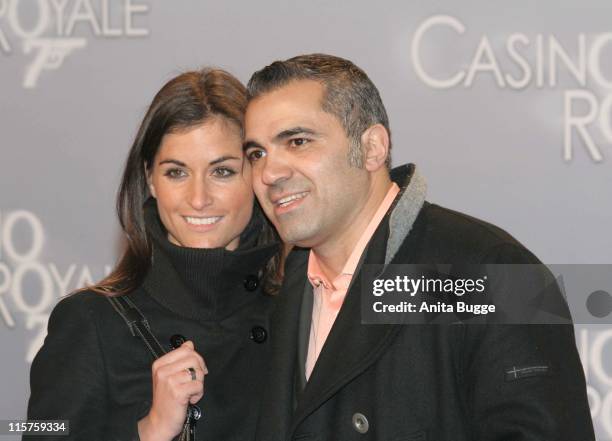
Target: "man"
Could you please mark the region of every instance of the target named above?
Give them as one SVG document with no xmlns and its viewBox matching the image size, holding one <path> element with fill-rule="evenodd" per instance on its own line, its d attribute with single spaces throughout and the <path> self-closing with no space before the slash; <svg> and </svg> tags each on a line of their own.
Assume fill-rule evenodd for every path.
<svg viewBox="0 0 612 441">
<path fill-rule="evenodd" d="M 359 269 L 365 264 L 452 263 L 536 263 L 537 259 L 508 234 L 494 226 L 425 201 L 426 183 L 412 164 L 389 171 L 391 141 L 387 115 L 378 92 L 364 72 L 347 60 L 317 53 L 279 61 L 255 73 L 248 84 L 249 100 L 245 124 L 245 152 L 252 165 L 254 190 L 262 206 L 284 240 L 299 247 L 288 257 L 285 280 L 270 330 L 273 357 L 261 410 L 257 438 L 262 441 L 299 440 L 556 440 L 586 441 L 594 439 L 581 367 L 571 326 L 531 325 L 475 326 L 393 325 L 361 325 Z"/>
</svg>

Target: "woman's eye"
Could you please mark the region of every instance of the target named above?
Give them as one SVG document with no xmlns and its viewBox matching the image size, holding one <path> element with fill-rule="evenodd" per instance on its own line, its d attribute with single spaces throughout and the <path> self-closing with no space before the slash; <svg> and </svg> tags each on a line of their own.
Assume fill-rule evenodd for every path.
<svg viewBox="0 0 612 441">
<path fill-rule="evenodd" d="M 170 168 L 172 169 L 167 169 L 164 175 L 172 179 L 178 179 L 183 177 L 187 175 L 186 174 L 184 170 L 177 168 Z"/>
<path fill-rule="evenodd" d="M 213 170 L 213 175 L 219 177 L 223 177 L 223 178 L 232 176 L 236 174 L 236 172 L 232 169 L 225 167 L 218 167 Z"/>
<path fill-rule="evenodd" d="M 254 162 L 264 157 L 266 153 L 262 150 L 258 149 L 252 149 L 254 150 L 247 151 L 246 155 L 248 160 L 251 162 Z"/>
</svg>

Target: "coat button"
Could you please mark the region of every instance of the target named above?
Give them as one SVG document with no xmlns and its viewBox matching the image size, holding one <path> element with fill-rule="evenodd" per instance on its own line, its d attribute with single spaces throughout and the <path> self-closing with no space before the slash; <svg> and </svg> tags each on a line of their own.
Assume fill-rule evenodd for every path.
<svg viewBox="0 0 612 441">
<path fill-rule="evenodd" d="M 352 422 L 353 426 L 358 433 L 364 434 L 368 432 L 369 428 L 369 423 L 367 419 L 363 414 L 359 413 L 355 413 L 352 417 Z"/>
<path fill-rule="evenodd" d="M 186 342 L 187 340 L 183 335 L 179 334 L 175 334 L 170 337 L 170 342 L 173 349 L 179 348 L 182 344 Z"/>
<path fill-rule="evenodd" d="M 266 329 L 260 326 L 255 326 L 251 329 L 250 338 L 250 339 L 254 341 L 256 343 L 260 344 L 266 341 L 267 339 L 267 333 Z"/>
<path fill-rule="evenodd" d="M 244 286 L 247 291 L 255 291 L 259 285 L 259 280 L 257 276 L 253 275 L 249 275 L 245 277 L 244 282 Z"/>
</svg>

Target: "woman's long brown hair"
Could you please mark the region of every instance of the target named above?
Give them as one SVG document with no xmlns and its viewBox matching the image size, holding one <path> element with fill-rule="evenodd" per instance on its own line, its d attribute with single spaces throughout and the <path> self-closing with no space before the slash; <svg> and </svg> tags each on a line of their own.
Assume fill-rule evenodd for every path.
<svg viewBox="0 0 612 441">
<path fill-rule="evenodd" d="M 117 197 L 116 208 L 120 224 L 125 234 L 127 245 L 118 263 L 108 276 L 92 287 L 85 288 L 106 295 L 121 295 L 131 292 L 141 284 L 151 264 L 152 249 L 150 241 L 145 229 L 143 204 L 150 195 L 146 178 L 146 170 L 150 169 L 165 134 L 185 129 L 203 123 L 212 118 L 222 118 L 236 125 L 243 135 L 244 117 L 247 102 L 245 87 L 232 75 L 222 70 L 206 68 L 199 71 L 186 72 L 174 78 L 164 85 L 154 98 L 147 111 L 128 155 Z M 281 276 L 280 272 L 282 252 L 280 251 L 268 263 L 264 272 L 264 290 L 272 295 L 277 292 L 280 286 Z M 266 244 L 278 241 L 278 236 L 267 219 L 258 238 L 258 244 Z"/>
</svg>

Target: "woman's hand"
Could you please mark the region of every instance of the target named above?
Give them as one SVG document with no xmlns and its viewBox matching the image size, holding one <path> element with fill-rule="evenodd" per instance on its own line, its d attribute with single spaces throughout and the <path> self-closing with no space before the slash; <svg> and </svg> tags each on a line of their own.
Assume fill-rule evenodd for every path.
<svg viewBox="0 0 612 441">
<path fill-rule="evenodd" d="M 193 342 L 187 341 L 181 347 L 166 354 L 155 361 L 152 366 L 152 379 L 153 399 L 152 406 L 147 416 L 138 422 L 138 430 L 141 441 L 169 441 L 181 432 L 186 418 L 188 403 L 195 404 L 202 398 L 204 389 L 204 377 L 208 371 L 202 357 L 195 351 Z M 194 368 L 196 378 L 194 381 L 188 368 Z"/>
</svg>

